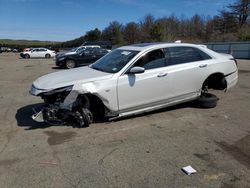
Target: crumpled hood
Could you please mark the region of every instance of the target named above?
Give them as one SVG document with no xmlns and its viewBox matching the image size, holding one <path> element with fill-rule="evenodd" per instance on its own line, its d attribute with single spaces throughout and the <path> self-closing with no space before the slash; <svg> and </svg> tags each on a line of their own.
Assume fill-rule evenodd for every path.
<svg viewBox="0 0 250 188">
<path fill-rule="evenodd" d="M 33 82 L 33 86 L 38 89 L 43 90 L 47 90 L 47 91 L 67 86 L 76 84 L 77 83 L 83 83 L 111 78 L 112 74 L 99 71 L 92 69 L 87 66 L 83 67 L 73 69 L 60 71 L 53 73 L 48 74 L 43 76 L 39 78 Z"/>
</svg>

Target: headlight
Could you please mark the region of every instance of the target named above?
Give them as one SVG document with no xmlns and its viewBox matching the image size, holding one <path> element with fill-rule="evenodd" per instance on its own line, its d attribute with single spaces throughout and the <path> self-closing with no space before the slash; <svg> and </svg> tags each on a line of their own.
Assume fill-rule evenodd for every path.
<svg viewBox="0 0 250 188">
<path fill-rule="evenodd" d="M 73 86 L 74 85 L 69 85 L 71 86 L 68 86 L 56 89 L 49 91 L 43 94 L 48 95 L 50 95 L 54 93 L 59 93 L 60 92 L 67 91 L 67 92 L 72 90 Z"/>
<path fill-rule="evenodd" d="M 47 90 L 37 88 L 32 84 L 31 88 L 29 92 L 31 94 L 36 96 L 37 95 Z"/>
<path fill-rule="evenodd" d="M 59 57 L 57 61 L 62 61 L 66 58 L 64 57 L 60 57 L 60 59 Z"/>
</svg>

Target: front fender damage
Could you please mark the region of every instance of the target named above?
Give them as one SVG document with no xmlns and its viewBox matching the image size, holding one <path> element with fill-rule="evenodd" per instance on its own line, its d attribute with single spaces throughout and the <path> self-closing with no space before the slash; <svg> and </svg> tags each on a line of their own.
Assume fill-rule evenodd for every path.
<svg viewBox="0 0 250 188">
<path fill-rule="evenodd" d="M 93 120 L 93 116 L 89 109 L 87 109 L 83 104 L 82 106 L 81 100 L 79 97 L 90 95 L 94 95 L 100 99 L 103 103 L 103 105 L 108 104 L 109 102 L 106 98 L 100 95 L 100 88 L 97 87 L 98 85 L 92 82 L 92 83 L 79 84 L 75 84 L 72 89 L 63 100 L 54 99 L 55 102 L 45 103 L 44 108 L 40 111 L 35 113 L 32 117 L 32 119 L 38 122 L 40 122 L 44 121 L 48 123 L 53 125 L 57 124 L 65 124 L 65 122 L 69 119 L 75 119 L 78 124 L 82 127 L 83 126 L 88 126 Z M 46 102 L 46 97 L 50 97 L 45 95 L 43 97 Z M 49 93 L 52 95 L 55 93 L 51 92 Z M 60 95 L 54 95 L 57 96 L 62 96 Z M 61 102 L 56 102 L 59 101 Z"/>
</svg>

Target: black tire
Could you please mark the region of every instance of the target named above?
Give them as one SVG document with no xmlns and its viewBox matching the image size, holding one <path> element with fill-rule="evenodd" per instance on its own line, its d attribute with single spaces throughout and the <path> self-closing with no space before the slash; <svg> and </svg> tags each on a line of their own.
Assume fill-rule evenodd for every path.
<svg viewBox="0 0 250 188">
<path fill-rule="evenodd" d="M 30 55 L 29 54 L 25 54 L 24 57 L 26 59 L 30 58 Z"/>
<path fill-rule="evenodd" d="M 202 108 L 213 108 L 217 106 L 217 101 L 219 100 L 217 96 L 213 94 L 207 93 L 203 94 L 199 97 L 201 98 L 198 98 L 196 102 L 197 102 L 198 106 Z"/>
<path fill-rule="evenodd" d="M 66 60 L 65 66 L 67 69 L 71 69 L 76 67 L 76 64 L 74 60 Z"/>
<path fill-rule="evenodd" d="M 46 58 L 50 58 L 52 56 L 50 54 L 46 54 L 45 57 Z"/>
<path fill-rule="evenodd" d="M 79 127 L 88 127 L 93 121 L 93 116 L 91 112 L 86 108 L 83 108 L 79 109 L 79 111 L 81 115 L 81 117 L 78 121 L 78 123 L 77 121 Z"/>
</svg>

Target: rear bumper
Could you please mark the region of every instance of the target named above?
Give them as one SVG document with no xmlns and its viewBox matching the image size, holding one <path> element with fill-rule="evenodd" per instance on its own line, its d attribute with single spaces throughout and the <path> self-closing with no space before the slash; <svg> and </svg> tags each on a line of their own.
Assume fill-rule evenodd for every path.
<svg viewBox="0 0 250 188">
<path fill-rule="evenodd" d="M 236 85 L 238 81 L 238 70 L 236 70 L 236 71 L 226 76 L 225 77 L 225 78 L 227 82 L 227 90 L 230 89 Z"/>
</svg>

